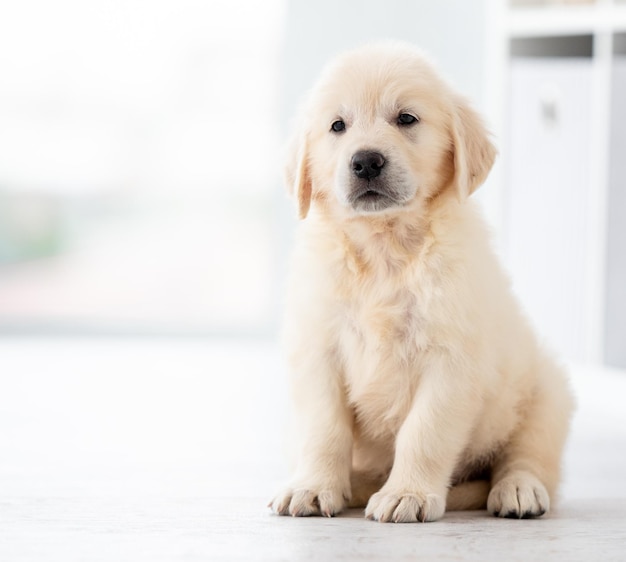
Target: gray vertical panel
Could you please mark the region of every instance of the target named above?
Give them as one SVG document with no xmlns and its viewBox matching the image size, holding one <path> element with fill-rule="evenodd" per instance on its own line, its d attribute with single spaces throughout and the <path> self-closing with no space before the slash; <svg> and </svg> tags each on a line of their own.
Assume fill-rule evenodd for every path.
<svg viewBox="0 0 626 562">
<path fill-rule="evenodd" d="M 617 367 L 626 368 L 626 57 L 618 57 L 614 63 L 612 102 L 612 117 L 609 197 L 607 255 L 606 333 L 605 350 L 605 363 Z"/>
</svg>

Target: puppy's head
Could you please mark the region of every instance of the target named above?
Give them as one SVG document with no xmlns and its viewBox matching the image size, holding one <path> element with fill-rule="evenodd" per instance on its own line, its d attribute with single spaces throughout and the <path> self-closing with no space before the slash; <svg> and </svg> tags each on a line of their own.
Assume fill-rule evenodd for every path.
<svg viewBox="0 0 626 562">
<path fill-rule="evenodd" d="M 431 65 L 416 50 L 404 45 L 387 44 L 370 46 L 346 53 L 327 68 L 314 88 L 301 116 L 299 126 L 290 146 L 286 174 L 287 187 L 297 196 L 300 217 L 306 217 L 312 200 L 349 216 L 390 213 L 421 206 L 444 190 L 455 189 L 460 199 L 466 198 L 484 181 L 495 157 L 495 151 L 477 114 L 437 76 Z"/>
</svg>

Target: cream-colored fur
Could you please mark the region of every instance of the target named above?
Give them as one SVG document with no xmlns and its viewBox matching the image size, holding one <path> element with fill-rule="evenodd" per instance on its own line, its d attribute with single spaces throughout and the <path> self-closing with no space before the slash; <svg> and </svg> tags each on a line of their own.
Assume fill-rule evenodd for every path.
<svg viewBox="0 0 626 562">
<path fill-rule="evenodd" d="M 365 516 L 380 521 L 432 521 L 442 517 L 446 509 L 483 508 L 500 517 L 533 517 L 547 512 L 559 482 L 560 460 L 573 404 L 564 373 L 538 344 L 509 288 L 509 281 L 494 256 L 482 218 L 469 195 L 485 180 L 496 154 L 478 115 L 438 77 L 429 63 L 410 46 L 383 43 L 347 53 L 326 69 L 304 109 L 290 152 L 286 180 L 297 201 L 301 218 L 287 300 L 286 337 L 297 426 L 297 463 L 293 479 L 269 504 L 277 514 L 333 516 L 348 505 L 366 505 Z M 357 179 L 351 161 L 363 149 L 382 153 L 386 162 L 378 179 Z M 371 211 L 354 202 L 354 193 L 369 181 L 392 194 Z M 399 123 L 399 115 L 408 113 L 420 120 L 410 124 Z M 343 121 L 346 130 L 332 131 L 335 121 Z"/>
</svg>

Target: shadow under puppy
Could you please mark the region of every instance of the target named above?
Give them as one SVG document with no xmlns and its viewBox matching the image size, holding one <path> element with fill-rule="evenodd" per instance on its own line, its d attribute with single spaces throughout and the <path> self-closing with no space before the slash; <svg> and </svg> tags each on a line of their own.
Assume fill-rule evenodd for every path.
<svg viewBox="0 0 626 562">
<path fill-rule="evenodd" d="M 364 505 L 367 518 L 385 522 L 433 521 L 441 518 L 446 510 L 486 508 L 497 517 L 537 517 L 547 512 L 559 481 L 561 456 L 573 404 L 565 374 L 539 345 L 510 290 L 510 284 L 492 250 L 483 219 L 469 196 L 486 178 L 496 154 L 479 117 L 462 98 L 451 90 L 418 51 L 405 44 L 370 45 L 344 54 L 326 69 L 306 104 L 290 149 L 286 183 L 298 202 L 300 219 L 287 297 L 285 334 L 297 427 L 296 467 L 292 480 L 269 504 L 278 515 L 334 515 L 349 506 Z"/>
</svg>

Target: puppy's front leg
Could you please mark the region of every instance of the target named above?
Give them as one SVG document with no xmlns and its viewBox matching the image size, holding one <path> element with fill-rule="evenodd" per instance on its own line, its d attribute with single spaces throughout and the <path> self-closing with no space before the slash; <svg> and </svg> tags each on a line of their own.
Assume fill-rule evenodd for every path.
<svg viewBox="0 0 626 562">
<path fill-rule="evenodd" d="M 479 397 L 472 392 L 471 377 L 462 362 L 454 360 L 444 352 L 430 352 L 411 408 L 397 435 L 394 462 L 389 478 L 380 491 L 371 497 L 365 512 L 366 517 L 383 522 L 400 522 L 433 521 L 441 518 L 445 511 L 447 489 L 458 458 L 465 447 L 478 409 Z"/>
<path fill-rule="evenodd" d="M 296 472 L 291 482 L 269 504 L 274 512 L 281 515 L 303 516 L 314 515 L 332 516 L 341 511 L 350 499 L 350 474 L 352 450 L 352 416 L 346 402 L 345 393 L 339 372 L 332 367 L 332 358 L 328 356 L 321 360 L 314 357 L 297 365 L 293 381 L 294 407 L 298 425 L 298 455 Z"/>
</svg>

